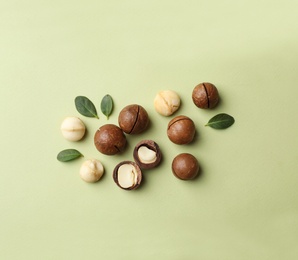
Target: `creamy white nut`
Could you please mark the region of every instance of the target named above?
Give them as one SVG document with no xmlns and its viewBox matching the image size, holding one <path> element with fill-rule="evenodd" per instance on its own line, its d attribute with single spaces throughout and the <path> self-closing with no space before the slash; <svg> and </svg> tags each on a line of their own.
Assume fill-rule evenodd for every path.
<svg viewBox="0 0 298 260">
<path fill-rule="evenodd" d="M 138 157 L 141 162 L 147 164 L 155 162 L 157 158 L 156 152 L 152 150 L 145 146 L 140 146 L 138 150 Z"/>
<path fill-rule="evenodd" d="M 85 134 L 85 132 L 86 128 L 84 124 L 79 118 L 75 117 L 66 117 L 63 121 L 61 125 L 61 131 L 64 138 L 70 141 L 78 141 L 82 139 Z"/>
<path fill-rule="evenodd" d="M 160 91 L 156 96 L 154 100 L 154 106 L 156 111 L 160 114 L 164 116 L 168 116 L 172 115 L 175 111 L 177 111 L 180 106 L 180 99 L 179 95 L 175 92 L 171 90 L 163 90 L 165 91 Z"/>
<path fill-rule="evenodd" d="M 129 188 L 135 186 L 137 183 L 138 178 L 138 174 L 136 168 L 131 164 L 122 164 L 118 169 L 118 184 L 123 188 Z"/>
<path fill-rule="evenodd" d="M 83 180 L 90 183 L 99 181 L 102 176 L 104 172 L 104 168 L 101 162 L 97 160 L 93 159 L 89 160 L 86 160 L 82 165 L 80 169 L 80 176 L 82 179 Z"/>
</svg>

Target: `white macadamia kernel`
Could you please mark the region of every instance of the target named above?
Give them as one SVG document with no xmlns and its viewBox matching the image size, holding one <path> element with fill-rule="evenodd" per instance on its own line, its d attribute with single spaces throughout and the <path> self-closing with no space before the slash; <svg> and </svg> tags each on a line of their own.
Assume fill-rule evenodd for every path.
<svg viewBox="0 0 298 260">
<path fill-rule="evenodd" d="M 156 96 L 154 100 L 154 106 L 156 111 L 160 114 L 164 116 L 169 116 L 179 109 L 180 105 L 180 99 L 179 95 L 175 92 L 171 90 L 163 90 L 165 91 L 160 91 Z"/>
<path fill-rule="evenodd" d="M 156 153 L 156 152 L 152 150 L 145 146 L 140 146 L 138 150 L 138 154 L 139 160 L 143 163 L 147 164 L 155 162 L 157 158 Z"/>
<path fill-rule="evenodd" d="M 85 134 L 85 132 L 86 128 L 84 124 L 79 118 L 75 117 L 66 117 L 63 121 L 61 125 L 61 131 L 64 138 L 70 141 L 78 141 L 82 139 Z"/>
<path fill-rule="evenodd" d="M 129 164 L 122 164 L 118 169 L 118 181 L 119 185 L 123 188 L 129 188 L 135 186 L 135 185 L 137 182 L 137 171 L 135 167 L 133 165 Z"/>
<path fill-rule="evenodd" d="M 99 181 L 102 176 L 104 172 L 104 168 L 101 162 L 95 159 L 89 159 L 91 160 L 86 160 L 82 165 L 80 169 L 80 175 L 81 179 L 85 181 L 90 183 Z"/>
</svg>

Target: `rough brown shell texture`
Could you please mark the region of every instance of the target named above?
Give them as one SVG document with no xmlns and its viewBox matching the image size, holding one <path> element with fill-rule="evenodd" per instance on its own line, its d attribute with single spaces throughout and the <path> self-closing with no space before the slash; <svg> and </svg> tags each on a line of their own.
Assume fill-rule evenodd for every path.
<svg viewBox="0 0 298 260">
<path fill-rule="evenodd" d="M 104 154 L 109 155 L 113 155 L 119 153 L 123 151 L 126 145 L 126 138 L 123 132 L 118 126 L 111 124 L 107 124 L 102 126 L 96 131 L 94 138 L 94 143 L 98 151 Z"/>
<path fill-rule="evenodd" d="M 135 161 L 140 167 L 142 169 L 150 169 L 156 167 L 160 164 L 162 158 L 162 154 L 160 149 L 157 143 L 152 140 L 142 140 L 136 145 L 133 152 L 133 156 Z M 138 156 L 138 149 L 143 146 L 144 146 L 151 150 L 153 150 L 156 154 L 156 159 L 154 162 L 150 163 L 145 163 L 141 162 Z"/>
<path fill-rule="evenodd" d="M 129 161 L 123 161 L 119 163 L 118 163 L 115 167 L 113 171 L 113 179 L 117 186 L 124 190 L 133 190 L 137 189 L 140 185 L 142 181 L 142 172 L 140 168 L 135 162 Z M 128 188 L 124 188 L 119 184 L 118 179 L 118 170 L 120 166 L 124 165 L 125 164 L 130 164 L 134 166 L 137 172 L 137 183 L 133 186 Z"/>
<path fill-rule="evenodd" d="M 176 117 L 175 117 L 168 123 L 167 134 L 169 138 L 173 143 L 178 144 L 186 144 L 191 143 L 195 135 L 195 124 L 189 117 L 181 115 Z"/>
<path fill-rule="evenodd" d="M 144 131 L 147 127 L 149 123 L 149 117 L 147 111 L 141 106 L 136 104 L 132 104 L 125 107 L 120 111 L 118 118 L 118 122 L 120 127 L 125 133 L 130 134 L 138 134 Z"/>
<path fill-rule="evenodd" d="M 196 106 L 203 109 L 213 108 L 218 104 L 219 98 L 219 94 L 217 88 L 211 83 L 205 82 L 207 83 L 201 83 L 199 84 L 193 89 L 192 96 L 193 101 Z"/>
<path fill-rule="evenodd" d="M 174 158 L 172 164 L 172 171 L 174 175 L 178 178 L 182 180 L 189 180 L 193 179 L 198 175 L 199 171 L 199 164 L 197 159 L 192 155 L 188 153 L 181 153 Z"/>
</svg>

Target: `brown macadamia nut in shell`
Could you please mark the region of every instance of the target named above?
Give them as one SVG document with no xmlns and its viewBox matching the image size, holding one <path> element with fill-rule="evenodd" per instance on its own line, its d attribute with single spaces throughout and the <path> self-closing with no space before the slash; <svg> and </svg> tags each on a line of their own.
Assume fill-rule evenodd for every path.
<svg viewBox="0 0 298 260">
<path fill-rule="evenodd" d="M 195 135 L 195 124 L 189 117 L 181 115 L 176 117 L 175 117 L 169 122 L 167 130 L 167 134 L 169 138 L 173 143 L 178 144 L 186 144 L 191 143 Z"/>
<path fill-rule="evenodd" d="M 126 145 L 126 138 L 123 132 L 118 126 L 111 124 L 107 124 L 102 126 L 96 131 L 94 138 L 94 143 L 98 151 L 104 154 L 109 155 L 113 155 L 123 151 Z"/>
<path fill-rule="evenodd" d="M 147 127 L 149 123 L 149 117 L 147 111 L 141 106 L 136 104 L 132 104 L 125 107 L 120 111 L 118 118 L 118 122 L 120 127 L 125 133 L 130 134 L 138 134 L 144 131 Z"/>
<path fill-rule="evenodd" d="M 217 89 L 214 84 L 208 83 L 200 83 L 193 89 L 192 96 L 193 101 L 196 106 L 203 109 L 213 108 L 218 104 L 219 98 L 219 94 Z"/>
<path fill-rule="evenodd" d="M 193 179 L 198 175 L 199 171 L 199 164 L 196 158 L 192 155 L 188 153 L 181 153 L 174 158 L 172 162 L 172 171 L 175 176 L 179 179 L 184 180 L 189 180 Z"/>
</svg>

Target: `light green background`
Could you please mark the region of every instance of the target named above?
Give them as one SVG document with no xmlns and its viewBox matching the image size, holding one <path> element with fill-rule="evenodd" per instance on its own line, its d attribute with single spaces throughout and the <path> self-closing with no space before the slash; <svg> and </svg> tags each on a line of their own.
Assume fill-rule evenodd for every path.
<svg viewBox="0 0 298 260">
<path fill-rule="evenodd" d="M 298 259 L 298 174 L 297 170 L 298 148 L 297 98 L 298 94 L 298 38 L 297 1 L 264 1 L 260 0 L 240 1 L 206 1 L 69 1 L 47 0 L 10 1 L 0 0 L 0 109 L 1 113 L 0 236 L 0 259 L 202 259 L 206 260 L 287 259 Z M 97 128 L 106 123 L 117 123 L 118 112 L 125 106 L 132 103 L 139 103 L 149 112 L 152 127 L 139 136 L 127 136 L 129 145 L 123 155 L 107 156 L 98 153 L 93 144 L 93 135 Z M 159 168 L 144 172 L 145 181 L 138 191 L 127 192 L 117 187 L 110 176 L 115 164 L 123 160 L 131 160 L 133 147 L 140 139 L 153 139 L 159 143 L 165 158 Z M 166 127 L 169 119 L 155 113 L 153 102 L 155 94 L 162 89 L 173 89 L 182 97 L 182 106 L 176 115 L 183 114 L 192 118 L 196 124 L 197 138 L 193 144 L 185 146 L 174 145 L 166 137 Z M 99 110 L 100 120 L 80 116 L 73 105 L 76 95 L 87 95 L 99 107 L 100 100 L 107 92 L 114 98 L 115 108 L 108 122 Z M 174 156 L 181 152 L 190 152 L 198 158 L 202 169 L 200 178 L 189 182 L 180 181 L 172 175 L 170 165 Z M 216 109 L 208 111 L 197 109 L 191 101 L 191 92 L 195 85 L 204 81 L 213 82 L 219 89 L 221 101 Z M 65 116 L 79 116 L 86 124 L 89 132 L 83 142 L 73 143 L 64 140 L 60 132 L 60 125 Z M 106 171 L 102 180 L 94 185 L 81 182 L 78 172 L 83 160 L 96 157 L 104 164 Z M 223 111 L 234 116 L 237 122 L 228 130 L 218 131 L 203 126 L 210 117 Z M 68 163 L 61 163 L 56 160 L 57 153 L 66 147 L 80 150 L 86 157 Z"/>
</svg>

